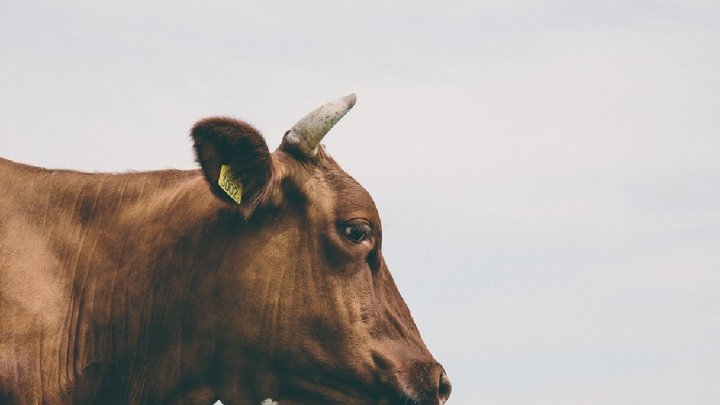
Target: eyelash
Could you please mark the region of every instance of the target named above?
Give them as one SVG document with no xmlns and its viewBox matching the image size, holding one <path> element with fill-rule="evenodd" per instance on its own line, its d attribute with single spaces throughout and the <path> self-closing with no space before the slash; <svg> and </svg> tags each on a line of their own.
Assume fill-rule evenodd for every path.
<svg viewBox="0 0 720 405">
<path fill-rule="evenodd" d="M 361 222 L 350 222 L 343 225 L 343 233 L 346 238 L 355 243 L 362 243 L 366 241 L 372 237 L 373 232 L 371 227 L 367 223 Z M 354 235 L 352 234 L 355 232 L 359 232 Z"/>
</svg>

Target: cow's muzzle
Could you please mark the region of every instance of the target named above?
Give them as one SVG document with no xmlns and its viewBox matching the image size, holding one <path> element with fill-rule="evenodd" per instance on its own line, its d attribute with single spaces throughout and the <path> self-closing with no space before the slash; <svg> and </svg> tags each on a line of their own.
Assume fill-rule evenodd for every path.
<svg viewBox="0 0 720 405">
<path fill-rule="evenodd" d="M 401 372 L 396 374 L 394 381 L 395 388 L 400 396 L 390 403 L 405 403 L 417 405 L 444 405 L 450 395 L 452 388 L 450 381 L 443 367 L 438 362 L 420 362 L 412 365 Z"/>
</svg>

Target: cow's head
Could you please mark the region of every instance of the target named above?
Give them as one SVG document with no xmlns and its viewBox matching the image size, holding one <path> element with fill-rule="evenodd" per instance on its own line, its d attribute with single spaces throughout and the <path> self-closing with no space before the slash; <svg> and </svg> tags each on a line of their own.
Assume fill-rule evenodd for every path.
<svg viewBox="0 0 720 405">
<path fill-rule="evenodd" d="M 212 191 L 222 203 L 216 204 L 218 222 L 223 231 L 214 233 L 220 259 L 208 264 L 216 274 L 212 302 L 214 315 L 208 318 L 219 330 L 211 342 L 215 346 L 217 383 L 220 398 L 225 404 L 256 403 L 271 397 L 281 405 L 302 404 L 443 404 L 450 393 L 450 383 L 441 365 L 436 362 L 423 343 L 409 311 L 395 285 L 382 255 L 382 229 L 376 206 L 367 191 L 340 168 L 318 143 L 334 124 L 356 103 L 354 94 L 321 106 L 301 120 L 287 133 L 277 151 L 270 153 L 262 136 L 247 123 L 227 118 L 210 118 L 197 123 L 192 132 L 197 156 Z"/>
</svg>

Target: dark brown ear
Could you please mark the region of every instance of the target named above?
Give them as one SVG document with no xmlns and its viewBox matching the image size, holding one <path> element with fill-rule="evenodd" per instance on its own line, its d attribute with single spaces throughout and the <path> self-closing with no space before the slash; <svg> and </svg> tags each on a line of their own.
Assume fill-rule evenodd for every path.
<svg viewBox="0 0 720 405">
<path fill-rule="evenodd" d="M 262 201 L 268 198 L 272 176 L 272 168 L 271 159 L 267 144 L 261 134 L 249 124 L 235 119 L 223 117 L 215 117 L 202 120 L 195 124 L 192 130 L 192 135 L 197 160 L 201 167 L 213 193 L 228 204 L 239 205 L 219 184 L 222 166 L 228 164 L 233 181 L 242 185 L 242 192 L 240 206 L 247 218 Z"/>
</svg>

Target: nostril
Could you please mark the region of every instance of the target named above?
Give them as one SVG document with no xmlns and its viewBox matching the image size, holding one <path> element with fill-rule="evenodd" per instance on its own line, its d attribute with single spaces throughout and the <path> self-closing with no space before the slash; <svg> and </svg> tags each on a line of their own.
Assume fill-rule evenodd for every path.
<svg viewBox="0 0 720 405">
<path fill-rule="evenodd" d="M 439 398 L 444 401 L 448 399 L 450 395 L 452 390 L 452 386 L 448 377 L 444 371 L 441 374 L 439 382 L 438 393 Z"/>
</svg>

